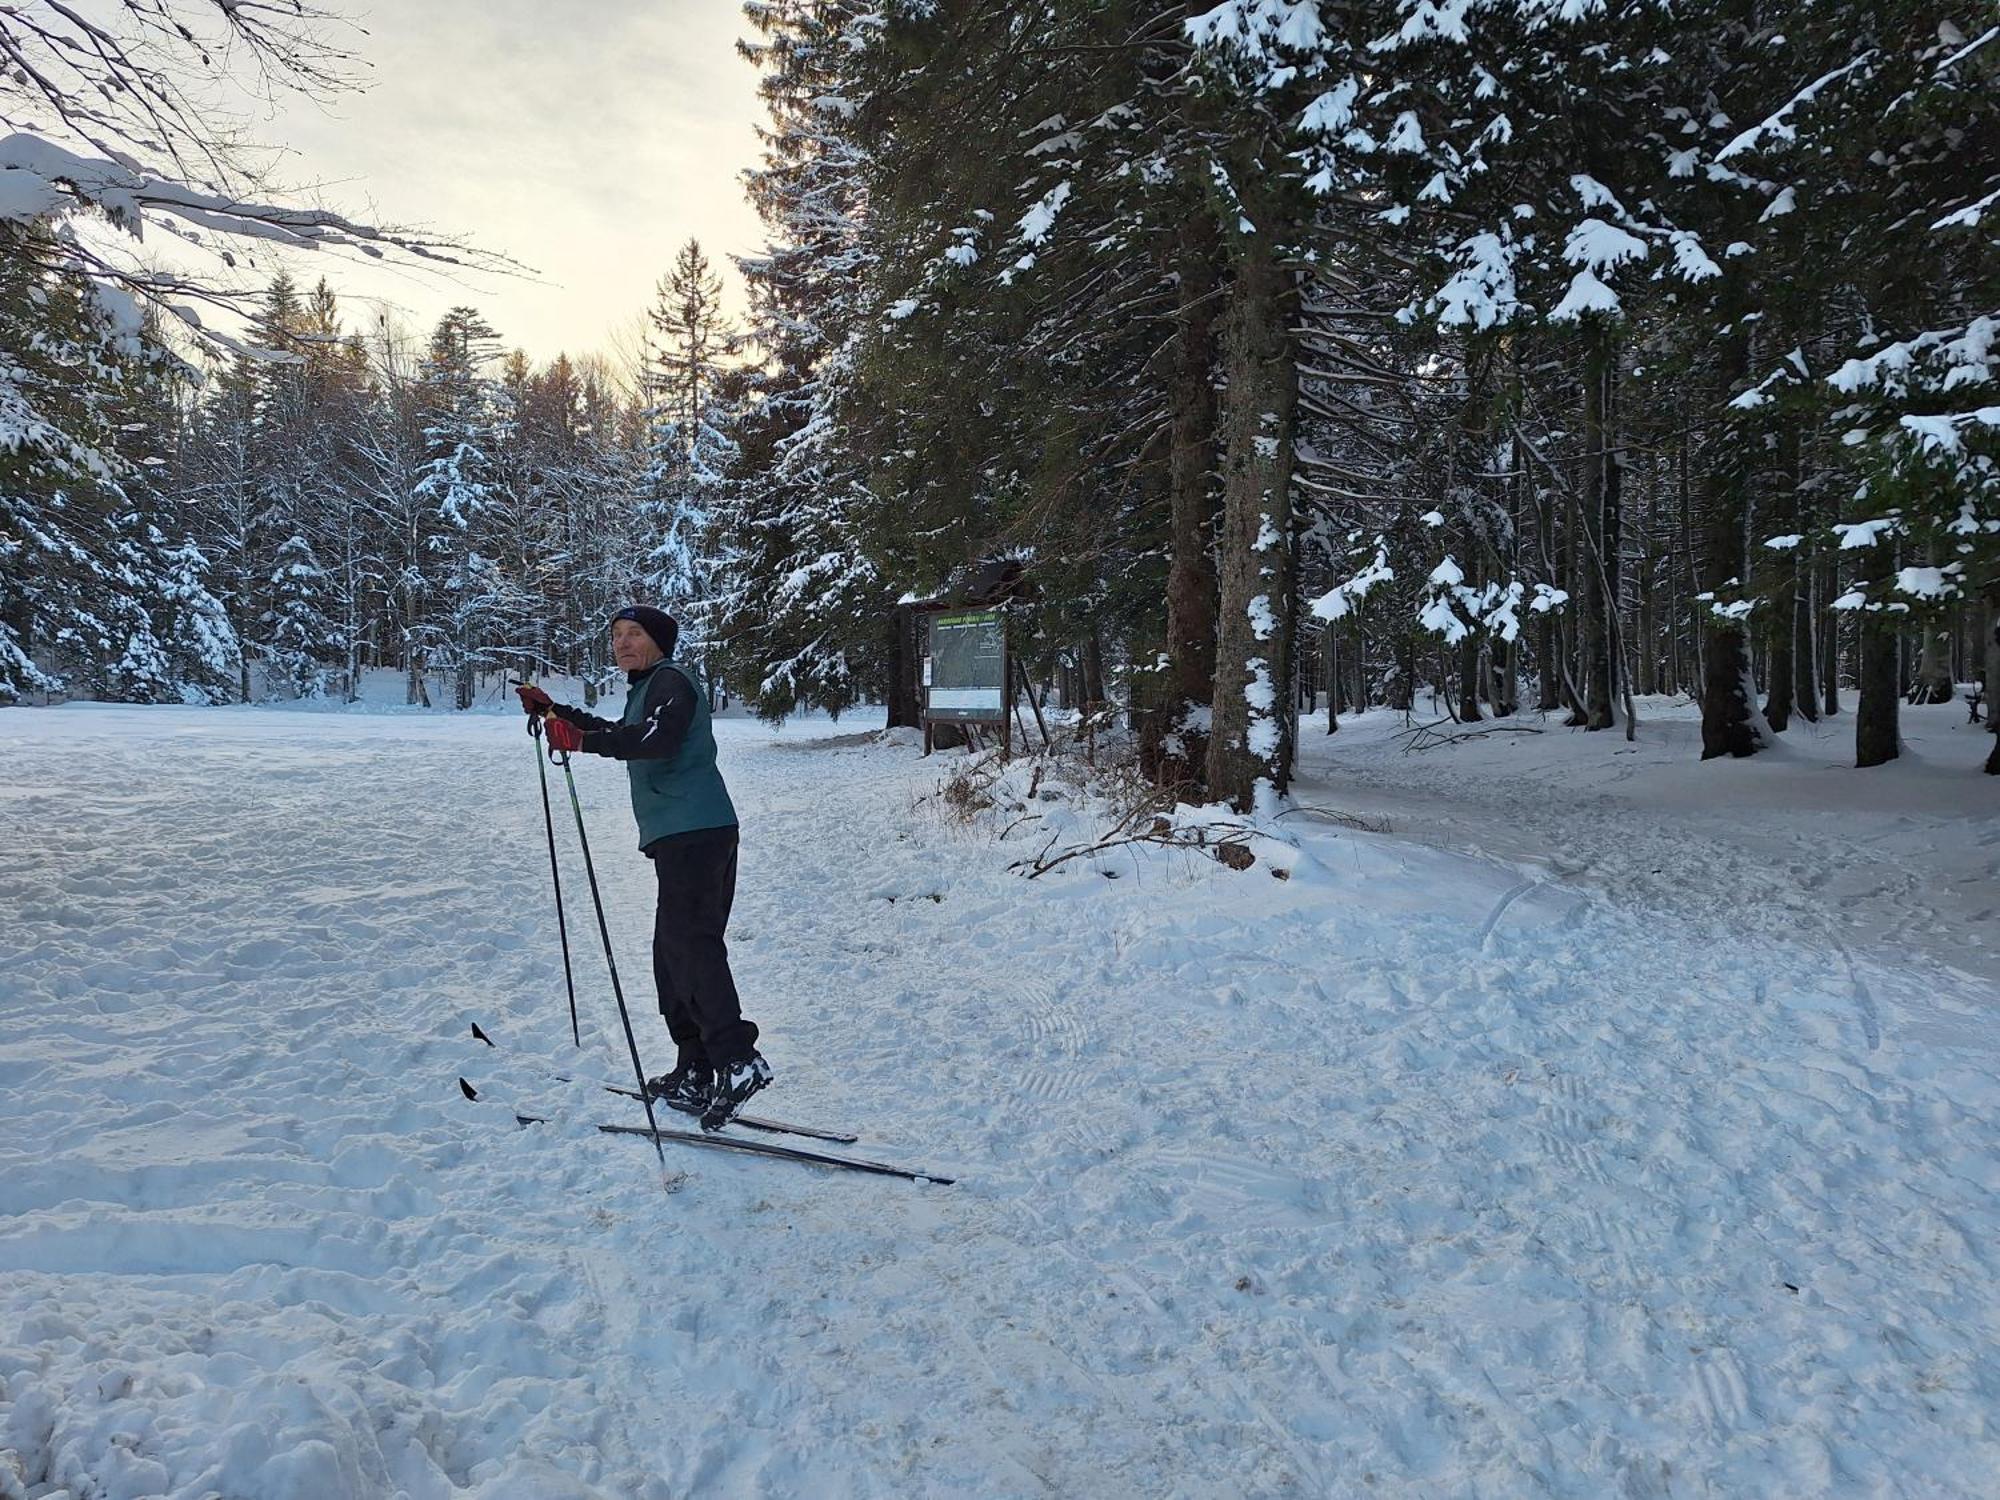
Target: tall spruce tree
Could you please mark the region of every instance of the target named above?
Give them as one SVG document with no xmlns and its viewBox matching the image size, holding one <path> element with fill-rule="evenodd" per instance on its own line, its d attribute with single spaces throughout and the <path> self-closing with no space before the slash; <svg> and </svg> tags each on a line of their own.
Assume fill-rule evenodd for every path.
<svg viewBox="0 0 2000 1500">
<path fill-rule="evenodd" d="M 683 244 L 669 273 L 661 280 L 651 312 L 645 385 L 648 434 L 639 510 L 648 541 L 641 565 L 641 586 L 646 597 L 679 611 L 684 656 L 705 663 L 711 636 L 716 511 L 736 452 L 724 395 L 737 339 L 721 308 L 722 281 L 695 239 Z"/>
<path fill-rule="evenodd" d="M 841 711 L 880 692 L 884 626 L 894 594 L 881 577 L 854 514 L 865 493 L 862 466 L 847 444 L 840 397 L 853 372 L 852 342 L 865 309 L 865 277 L 875 255 L 866 245 L 867 153 L 854 124 L 865 101 L 857 89 L 856 58 L 876 41 L 874 16 L 863 7 L 827 0 L 780 0 L 745 9 L 757 37 L 741 49 L 762 71 L 759 87 L 769 118 L 759 130 L 763 161 L 745 175 L 749 193 L 769 235 L 765 253 L 736 259 L 749 293 L 751 343 L 757 358 L 731 434 L 741 456 L 719 506 L 718 545 L 731 560 L 712 612 L 722 672 L 766 718 L 781 718 L 806 706 Z"/>
</svg>

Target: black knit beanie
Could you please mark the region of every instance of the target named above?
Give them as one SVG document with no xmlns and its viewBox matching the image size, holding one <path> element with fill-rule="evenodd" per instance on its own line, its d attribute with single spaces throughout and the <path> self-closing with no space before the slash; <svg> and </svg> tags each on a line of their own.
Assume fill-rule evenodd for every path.
<svg viewBox="0 0 2000 1500">
<path fill-rule="evenodd" d="M 659 647 L 665 657 L 672 658 L 678 639 L 679 625 L 672 617 L 660 609 L 646 605 L 631 605 L 620 610 L 613 616 L 613 620 L 628 620 L 638 623 Z"/>
</svg>

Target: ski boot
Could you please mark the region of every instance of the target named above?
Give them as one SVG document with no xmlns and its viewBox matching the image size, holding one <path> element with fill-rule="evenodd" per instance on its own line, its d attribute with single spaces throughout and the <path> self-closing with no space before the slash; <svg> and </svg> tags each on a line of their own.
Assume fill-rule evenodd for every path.
<svg viewBox="0 0 2000 1500">
<path fill-rule="evenodd" d="M 750 1098 L 774 1080 L 773 1071 L 761 1054 L 753 1052 L 749 1058 L 728 1065 L 716 1071 L 712 1092 L 700 1120 L 702 1130 L 714 1132 L 727 1124 Z"/>
<path fill-rule="evenodd" d="M 710 1106 L 714 1089 L 715 1075 L 708 1066 L 682 1063 L 669 1073 L 647 1080 L 646 1091 L 651 1098 L 678 1112 L 701 1116 Z"/>
</svg>

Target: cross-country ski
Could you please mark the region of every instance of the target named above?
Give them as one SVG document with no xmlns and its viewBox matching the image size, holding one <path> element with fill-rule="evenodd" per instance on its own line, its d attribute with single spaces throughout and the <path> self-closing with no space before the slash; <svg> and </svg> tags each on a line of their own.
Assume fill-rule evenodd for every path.
<svg viewBox="0 0 2000 1500">
<path fill-rule="evenodd" d="M 639 1136 L 658 1143 L 673 1142 L 729 1150 L 844 1169 L 865 1174 L 897 1177 L 913 1181 L 950 1185 L 957 1179 L 921 1169 L 736 1137 L 712 1131 L 694 1132 L 669 1128 L 656 1128 L 614 1123 L 598 1123 L 595 1128 L 601 1133 Z M 464 1098 L 471 1102 L 483 1102 L 488 1096 L 463 1077 L 457 1083 Z M 519 1126 L 546 1124 L 548 1117 L 516 1111 L 513 1118 Z M 786 1127 L 776 1127 L 788 1133 L 802 1133 Z M 825 1136 L 817 1138 L 840 1140 L 849 1138 Z"/>
<path fill-rule="evenodd" d="M 853 1144 L 860 1138 L 855 1134 L 737 1113 L 727 1122 L 730 1126 L 766 1133 L 791 1135 L 840 1144 Z M 695 1101 L 677 1102 L 657 1090 L 648 1089 L 648 1095 L 655 1104 L 664 1104 L 680 1113 L 699 1116 L 702 1107 Z M 636 1101 L 642 1097 L 639 1090 L 614 1084 L 598 1084 L 603 1091 Z M 474 1038 L 490 1046 L 498 1046 L 475 1021 L 470 1027 Z M 566 1084 L 577 1081 L 569 1075 L 555 1071 L 549 1075 L 554 1082 Z M 462 1090 L 470 1090 L 471 1086 L 462 1077 L 459 1081 Z"/>
</svg>

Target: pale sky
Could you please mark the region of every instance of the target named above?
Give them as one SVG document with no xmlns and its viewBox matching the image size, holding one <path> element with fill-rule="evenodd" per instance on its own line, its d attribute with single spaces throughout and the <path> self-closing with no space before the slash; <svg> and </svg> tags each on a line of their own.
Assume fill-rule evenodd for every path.
<svg viewBox="0 0 2000 1500">
<path fill-rule="evenodd" d="M 308 285 L 323 272 L 341 294 L 348 328 L 375 320 L 363 297 L 384 297 L 418 334 L 456 302 L 478 306 L 505 341 L 541 363 L 559 352 L 612 354 L 633 346 L 639 321 L 681 242 L 696 236 L 723 274 L 727 307 L 740 315 L 743 291 L 728 256 L 762 248 L 762 226 L 743 195 L 738 173 L 757 160 L 755 69 L 735 53 L 734 41 L 749 29 L 735 0 L 323 0 L 366 29 L 347 37 L 369 86 L 324 108 L 296 99 L 276 119 L 249 122 L 257 139 L 294 150 L 277 168 L 282 181 L 353 217 L 453 233 L 534 268 L 540 282 L 484 275 L 453 283 L 328 255 L 295 256 L 295 274 Z"/>
</svg>

